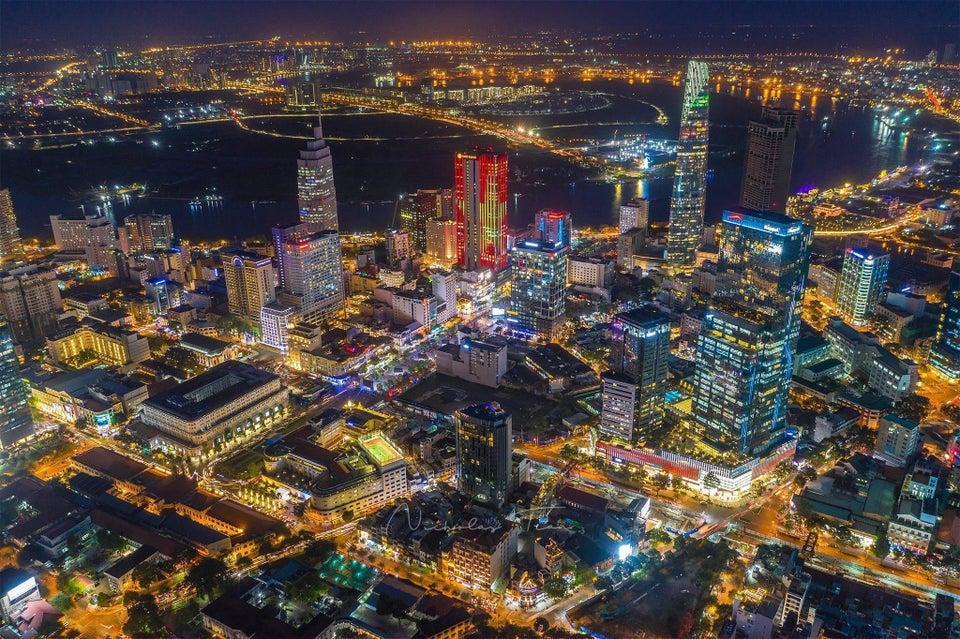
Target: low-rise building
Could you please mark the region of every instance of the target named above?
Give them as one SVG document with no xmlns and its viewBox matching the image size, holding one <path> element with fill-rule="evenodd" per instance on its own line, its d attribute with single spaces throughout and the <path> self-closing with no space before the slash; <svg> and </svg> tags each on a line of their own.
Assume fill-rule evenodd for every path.
<svg viewBox="0 0 960 639">
<path fill-rule="evenodd" d="M 185 333 L 180 340 L 180 346 L 188 351 L 196 354 L 200 365 L 206 368 L 210 368 L 235 358 L 236 354 L 236 349 L 234 345 L 228 342 L 196 333 Z"/>
<path fill-rule="evenodd" d="M 925 555 L 929 552 L 933 540 L 937 533 L 939 518 L 937 511 L 936 501 L 931 499 L 923 499 L 905 498 L 900 501 L 894 518 L 890 521 L 887 532 L 888 540 L 890 544 L 921 555 Z"/>
<path fill-rule="evenodd" d="M 875 442 L 874 455 L 890 465 L 901 467 L 906 466 L 916 454 L 920 443 L 921 435 L 919 426 L 916 422 L 888 413 L 880 419 Z"/>
<path fill-rule="evenodd" d="M 466 338 L 460 344 L 452 343 L 439 347 L 435 353 L 436 364 L 438 372 L 490 387 L 498 387 L 507 369 L 507 344 L 497 344 L 485 341 Z"/>
<path fill-rule="evenodd" d="M 91 316 L 75 324 L 64 328 L 47 338 L 47 347 L 49 355 L 56 363 L 78 367 L 100 364 L 105 364 L 109 366 L 129 367 L 150 358 L 150 349 L 148 339 L 136 332 L 96 320 Z"/>
<path fill-rule="evenodd" d="M 501 519 L 495 527 L 474 529 L 466 528 L 458 531 L 449 550 L 443 557 L 443 570 L 447 577 L 469 588 L 488 590 L 493 588 L 498 580 L 508 575 L 510 564 L 517 551 L 518 533 L 516 526 Z"/>
</svg>

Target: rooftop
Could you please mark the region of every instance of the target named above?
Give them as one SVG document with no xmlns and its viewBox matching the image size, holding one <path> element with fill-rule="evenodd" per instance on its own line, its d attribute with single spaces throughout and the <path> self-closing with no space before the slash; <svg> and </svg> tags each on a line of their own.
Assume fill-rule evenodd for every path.
<svg viewBox="0 0 960 639">
<path fill-rule="evenodd" d="M 231 360 L 218 365 L 172 389 L 147 400 L 144 406 L 150 406 L 186 420 L 193 420 L 240 399 L 249 393 L 264 385 L 279 379 L 276 374 L 239 361 Z"/>
</svg>

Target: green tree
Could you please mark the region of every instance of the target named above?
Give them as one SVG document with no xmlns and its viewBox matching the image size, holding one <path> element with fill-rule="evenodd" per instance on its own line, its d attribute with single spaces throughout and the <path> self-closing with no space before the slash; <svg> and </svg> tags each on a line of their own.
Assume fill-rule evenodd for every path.
<svg viewBox="0 0 960 639">
<path fill-rule="evenodd" d="M 159 608 L 153 595 L 143 594 L 137 596 L 127 609 L 128 618 L 123 627 L 124 632 L 133 639 L 154 639 L 168 636 L 164 626 Z"/>
<path fill-rule="evenodd" d="M 926 397 L 914 394 L 903 398 L 894 404 L 893 412 L 901 417 L 918 423 L 922 422 L 930 411 L 930 400 Z"/>
<path fill-rule="evenodd" d="M 716 474 L 712 472 L 708 472 L 703 481 L 705 488 L 712 490 L 718 489 L 720 485 L 720 481 Z"/>
<path fill-rule="evenodd" d="M 667 487 L 670 481 L 669 476 L 663 473 L 659 473 L 653 477 L 652 481 L 657 493 L 659 494 L 659 492 Z"/>
<path fill-rule="evenodd" d="M 876 557 L 882 560 L 887 557 L 890 552 L 890 544 L 885 532 L 881 531 L 877 536 L 874 542 L 871 546 L 871 550 Z"/>
<path fill-rule="evenodd" d="M 185 581 L 194 587 L 199 596 L 211 596 L 222 587 L 226 579 L 228 570 L 226 564 L 218 559 L 205 557 L 188 570 Z"/>
<path fill-rule="evenodd" d="M 559 600 L 566 596 L 568 589 L 568 583 L 562 576 L 551 576 L 546 579 L 543 586 L 543 592 L 552 599 Z"/>
</svg>

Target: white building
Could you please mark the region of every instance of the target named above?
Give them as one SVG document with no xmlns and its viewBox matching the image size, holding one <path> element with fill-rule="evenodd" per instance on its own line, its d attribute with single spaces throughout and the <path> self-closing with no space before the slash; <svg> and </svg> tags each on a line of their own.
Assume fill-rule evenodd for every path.
<svg viewBox="0 0 960 639">
<path fill-rule="evenodd" d="M 452 272 L 439 269 L 435 269 L 430 272 L 433 294 L 437 301 L 437 323 L 444 324 L 458 316 L 458 288 L 456 274 Z"/>
<path fill-rule="evenodd" d="M 294 307 L 275 302 L 262 307 L 260 316 L 261 338 L 262 343 L 285 354 L 289 351 L 289 329 L 295 314 Z"/>
<path fill-rule="evenodd" d="M 635 198 L 620 206 L 619 221 L 619 229 L 621 234 L 635 228 L 640 229 L 645 231 L 648 225 L 649 213 L 649 201 L 645 198 Z"/>
<path fill-rule="evenodd" d="M 612 262 L 596 258 L 571 255 L 568 261 L 568 284 L 572 286 L 581 286 L 593 288 L 608 288 L 613 282 L 614 266 Z"/>
<path fill-rule="evenodd" d="M 880 458 L 887 464 L 900 467 L 904 467 L 916 453 L 920 442 L 921 435 L 919 425 L 915 422 L 902 418 L 889 412 L 881 418 L 878 427 L 874 452 L 874 456 Z"/>
<path fill-rule="evenodd" d="M 490 387 L 498 387 L 503 376 L 507 370 L 507 349 L 505 344 L 499 345 L 478 340 L 465 339 L 461 344 L 450 343 L 436 349 L 435 358 L 438 372 Z"/>
</svg>

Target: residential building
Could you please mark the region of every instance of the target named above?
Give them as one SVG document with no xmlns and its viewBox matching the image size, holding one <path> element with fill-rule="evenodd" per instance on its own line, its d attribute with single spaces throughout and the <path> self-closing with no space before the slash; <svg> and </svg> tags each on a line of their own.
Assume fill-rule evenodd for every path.
<svg viewBox="0 0 960 639">
<path fill-rule="evenodd" d="M 671 200 L 667 257 L 671 267 L 680 270 L 691 270 L 695 264 L 697 251 L 701 242 L 705 201 L 709 127 L 709 70 L 706 62 L 691 60 L 688 64 L 684 85 L 675 173 Z"/>
<path fill-rule="evenodd" d="M 571 255 L 568 260 L 568 284 L 572 286 L 579 286 L 602 289 L 611 286 L 613 282 L 614 266 L 612 262 L 599 258 Z"/>
<path fill-rule="evenodd" d="M 457 153 L 455 160 L 455 177 L 454 198 L 457 229 L 457 252 L 459 265 L 468 270 L 490 269 L 496 273 L 505 269 L 508 265 L 507 244 L 508 214 L 507 210 L 508 188 L 508 161 L 506 152 L 496 153 L 489 151 L 475 154 Z"/>
<path fill-rule="evenodd" d="M 852 326 L 864 326 L 873 314 L 880 300 L 887 278 L 890 261 L 890 255 L 861 247 L 851 247 L 846 250 L 837 293 L 837 305 L 840 316 Z"/>
<path fill-rule="evenodd" d="M 313 131 L 314 139 L 307 143 L 307 149 L 301 150 L 297 164 L 297 183 L 298 205 L 301 221 L 311 225 L 311 229 L 317 231 L 339 231 L 336 192 L 331 151 L 323 137 L 322 124 L 319 114 L 317 124 Z"/>
<path fill-rule="evenodd" d="M 444 575 L 456 582 L 470 588 L 485 590 L 492 589 L 498 580 L 507 575 L 512 561 L 517 552 L 518 534 L 516 526 L 507 522 L 502 522 L 501 527 L 494 530 L 478 530 L 464 529 L 456 536 L 450 549 L 443 558 Z"/>
<path fill-rule="evenodd" d="M 412 254 L 412 248 L 411 237 L 408 231 L 397 229 L 387 229 L 385 237 L 386 241 L 386 256 L 388 264 L 394 267 L 398 266 L 402 262 L 411 258 Z"/>
<path fill-rule="evenodd" d="M 0 315 L 4 316 L 8 322 L 16 343 L 25 343 L 39 340 L 57 329 L 59 315 L 62 311 L 62 301 L 55 271 L 34 265 L 30 265 L 0 273 Z"/>
<path fill-rule="evenodd" d="M 302 224 L 294 234 L 287 229 L 274 229 L 274 241 L 278 242 L 277 233 L 286 233 L 281 239 L 278 260 L 281 266 L 283 284 L 280 301 L 287 305 L 296 307 L 303 318 L 309 321 L 319 320 L 336 314 L 342 310 L 345 298 L 341 247 L 338 233 L 332 230 L 304 233 Z M 264 300 L 260 308 L 274 299 Z"/>
<path fill-rule="evenodd" d="M 172 216 L 168 214 L 138 214 L 128 217 L 123 221 L 129 243 L 129 253 L 145 253 L 160 250 L 167 250 L 174 247 L 174 237 Z"/>
<path fill-rule="evenodd" d="M 843 362 L 843 370 L 845 375 L 860 374 L 866 376 L 869 387 L 881 395 L 895 401 L 914 392 L 918 381 L 918 372 L 916 363 L 909 359 L 898 357 L 880 345 L 879 339 L 871 333 L 861 333 L 837 318 L 830 318 L 824 332 L 824 336 L 831 345 L 831 356 Z"/>
<path fill-rule="evenodd" d="M 0 317 L 0 406 L 4 407 L 0 414 L 0 451 L 9 448 L 33 435 L 33 423 L 28 405 L 28 394 L 20 370 L 19 362 L 15 350 L 12 333 L 7 323 Z"/>
<path fill-rule="evenodd" d="M 400 202 L 400 229 L 406 231 L 409 235 L 412 250 L 417 253 L 429 252 L 428 248 L 431 230 L 428 223 L 438 221 L 452 221 L 452 206 L 453 194 L 451 189 L 433 190 L 418 189 L 415 193 L 405 195 Z M 449 259 L 456 260 L 456 223 L 453 227 L 452 253 Z"/>
<path fill-rule="evenodd" d="M 272 260 L 268 257 L 240 250 L 227 251 L 223 256 L 223 270 L 227 293 L 228 309 L 232 314 L 259 321 L 261 308 L 275 300 L 275 290 Z"/>
<path fill-rule="evenodd" d="M 640 197 L 633 199 L 620 206 L 619 215 L 619 230 L 621 234 L 625 233 L 632 229 L 639 229 L 646 232 L 649 220 L 649 199 Z"/>
<path fill-rule="evenodd" d="M 550 341 L 556 338 L 565 318 L 566 304 L 567 266 L 568 247 L 547 242 L 527 240 L 517 245 L 511 253 L 513 276 L 509 322 L 521 330 L 538 335 Z"/>
<path fill-rule="evenodd" d="M 634 256 L 639 255 L 644 247 L 645 235 L 645 231 L 641 229 L 635 228 L 621 232 L 617 242 L 617 264 L 620 269 L 626 271 L 631 271 L 634 267 Z"/>
<path fill-rule="evenodd" d="M 467 407 L 457 412 L 455 430 L 457 453 L 457 478 L 460 491 L 474 499 L 500 507 L 505 502 L 511 485 L 512 417 L 497 404 L 488 402 Z"/>
<path fill-rule="evenodd" d="M 454 220 L 436 219 L 426 221 L 426 255 L 432 260 L 446 266 L 455 264 L 458 260 L 457 255 L 457 224 Z"/>
<path fill-rule="evenodd" d="M 456 273 L 440 269 L 432 269 L 430 273 L 433 295 L 437 302 L 437 315 L 436 320 L 438 324 L 444 324 L 458 316 L 458 286 Z"/>
<path fill-rule="evenodd" d="M 0 194 L 0 262 L 6 261 L 22 253 L 22 248 L 16 215 L 9 189 L 1 189 Z"/>
<path fill-rule="evenodd" d="M 739 206 L 749 209 L 784 213 L 790 190 L 790 182 L 797 131 L 798 113 L 780 108 L 764 106 L 759 121 L 750 121 L 748 125 L 747 142 Z"/>
<path fill-rule="evenodd" d="M 874 450 L 874 455 L 890 465 L 901 467 L 906 466 L 916 454 L 920 443 L 921 435 L 919 426 L 916 422 L 888 413 L 881 418 L 879 423 Z"/>
</svg>

